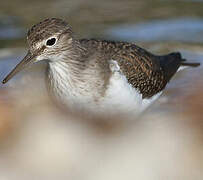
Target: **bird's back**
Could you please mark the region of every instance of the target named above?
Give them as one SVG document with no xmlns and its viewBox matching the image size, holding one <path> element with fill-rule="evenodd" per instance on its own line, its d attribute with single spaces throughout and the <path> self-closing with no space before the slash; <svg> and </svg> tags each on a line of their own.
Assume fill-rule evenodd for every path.
<svg viewBox="0 0 203 180">
<path fill-rule="evenodd" d="M 83 46 L 96 52 L 100 52 L 106 55 L 109 58 L 106 60 L 113 60 L 117 62 L 122 72 L 126 77 L 129 83 L 141 93 L 143 98 L 150 98 L 156 94 L 163 90 L 166 85 L 177 71 L 184 59 L 182 59 L 180 53 L 172 53 L 167 55 L 161 56 L 157 56 L 132 43 L 122 42 L 118 42 L 99 40 L 92 39 L 88 40 L 83 38 L 80 42 Z"/>
</svg>

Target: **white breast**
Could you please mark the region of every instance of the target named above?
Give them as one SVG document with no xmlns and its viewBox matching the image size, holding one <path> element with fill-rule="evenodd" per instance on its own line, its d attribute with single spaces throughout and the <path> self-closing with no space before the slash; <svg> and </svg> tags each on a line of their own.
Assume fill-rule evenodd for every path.
<svg viewBox="0 0 203 180">
<path fill-rule="evenodd" d="M 49 79 L 52 92 L 56 99 L 61 103 L 70 107 L 72 106 L 81 107 L 81 108 L 92 101 L 93 101 L 93 97 L 91 95 L 83 93 L 83 90 L 86 82 L 83 83 L 85 84 L 77 83 L 77 81 L 79 81 L 75 75 L 72 79 L 73 74 L 72 73 L 74 72 L 69 71 L 69 67 L 68 67 L 67 63 L 65 63 L 60 61 L 58 62 L 53 62 L 49 63 L 50 70 L 49 71 L 49 76 L 51 76 Z M 73 81 L 74 78 L 74 83 Z"/>
</svg>

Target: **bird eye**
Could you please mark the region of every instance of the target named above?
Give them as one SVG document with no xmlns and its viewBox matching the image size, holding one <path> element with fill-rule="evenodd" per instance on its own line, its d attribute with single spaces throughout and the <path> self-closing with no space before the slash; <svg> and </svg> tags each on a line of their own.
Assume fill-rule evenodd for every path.
<svg viewBox="0 0 203 180">
<path fill-rule="evenodd" d="M 56 42 L 56 38 L 51 38 L 47 40 L 46 45 L 49 46 L 53 46 Z"/>
</svg>

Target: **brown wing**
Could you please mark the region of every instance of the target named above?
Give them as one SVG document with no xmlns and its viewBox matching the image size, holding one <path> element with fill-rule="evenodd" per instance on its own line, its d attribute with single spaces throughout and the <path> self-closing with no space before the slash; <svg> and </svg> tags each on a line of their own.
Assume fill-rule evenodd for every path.
<svg viewBox="0 0 203 180">
<path fill-rule="evenodd" d="M 132 43 L 120 42 L 103 41 L 97 40 L 88 40 L 84 39 L 79 41 L 87 47 L 99 51 L 106 55 L 109 55 L 109 59 L 112 59 L 117 61 L 122 71 L 126 77 L 129 83 L 138 90 L 139 90 L 143 97 L 144 98 L 149 98 L 156 94 L 165 88 L 166 85 L 172 77 L 177 71 L 182 61 L 184 61 L 181 57 L 180 53 L 173 53 L 163 56 L 156 56 Z"/>
<path fill-rule="evenodd" d="M 149 98 L 151 97 L 162 90 L 166 86 L 167 82 L 162 68 L 160 65 L 158 58 L 150 53 L 141 48 L 140 48 L 133 44 L 123 45 L 124 48 L 120 50 L 114 55 L 113 59 L 116 59 L 122 71 L 125 75 L 127 78 L 129 83 L 134 87 L 139 90 L 143 97 L 144 98 Z"/>
</svg>

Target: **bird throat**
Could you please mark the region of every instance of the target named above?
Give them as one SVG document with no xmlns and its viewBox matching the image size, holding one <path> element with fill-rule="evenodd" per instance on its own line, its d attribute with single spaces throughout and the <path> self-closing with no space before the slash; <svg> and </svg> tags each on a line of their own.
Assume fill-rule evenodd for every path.
<svg viewBox="0 0 203 180">
<path fill-rule="evenodd" d="M 47 82 L 49 91 L 55 95 L 55 96 L 61 100 L 68 98 L 69 99 L 73 99 L 82 95 L 82 89 L 79 87 L 83 86 L 81 81 L 79 68 L 75 65 L 62 61 L 56 61 L 54 62 L 49 62 L 47 72 Z"/>
</svg>

